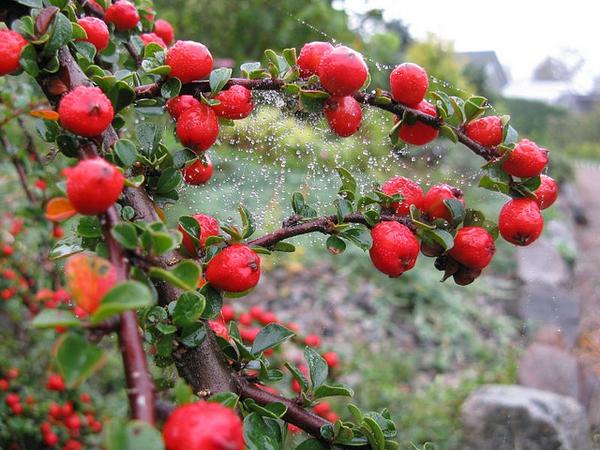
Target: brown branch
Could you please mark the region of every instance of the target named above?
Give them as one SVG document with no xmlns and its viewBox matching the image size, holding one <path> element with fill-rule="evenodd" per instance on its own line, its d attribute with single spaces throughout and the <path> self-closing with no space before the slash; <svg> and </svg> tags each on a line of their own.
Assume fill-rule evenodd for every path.
<svg viewBox="0 0 600 450">
<path fill-rule="evenodd" d="M 406 113 L 415 119 L 434 128 L 439 128 L 444 125 L 448 126 L 453 129 L 461 143 L 478 155 L 488 161 L 500 156 L 496 149 L 483 146 L 469 138 L 460 127 L 454 127 L 440 119 L 404 105 L 393 100 L 390 93 L 382 90 L 379 96 L 372 93 L 358 92 L 353 96 L 357 101 L 392 113 L 400 117 Z M 231 78 L 225 86 L 225 89 L 234 85 L 240 85 L 252 90 L 280 91 L 286 84 L 282 79 L 265 79 L 251 80 L 243 78 Z M 180 93 L 200 97 L 200 95 L 211 91 L 208 81 L 204 80 L 183 84 Z M 145 98 L 152 97 L 158 94 L 160 86 L 157 82 L 135 88 L 138 98 Z M 380 101 L 382 96 L 386 98 L 385 102 Z"/>
<path fill-rule="evenodd" d="M 279 242 L 292 237 L 315 232 L 320 232 L 326 234 L 336 234 L 335 226 L 339 223 L 337 215 L 330 215 L 308 220 L 303 219 L 294 215 L 292 219 L 285 222 L 283 227 L 273 232 L 252 240 L 247 244 L 251 245 L 269 248 Z M 381 221 L 396 221 L 408 226 L 412 226 L 410 218 L 406 216 L 400 216 L 385 214 L 381 216 Z M 360 213 L 353 213 L 344 217 L 342 223 L 355 223 L 368 225 L 364 216 Z"/>
</svg>

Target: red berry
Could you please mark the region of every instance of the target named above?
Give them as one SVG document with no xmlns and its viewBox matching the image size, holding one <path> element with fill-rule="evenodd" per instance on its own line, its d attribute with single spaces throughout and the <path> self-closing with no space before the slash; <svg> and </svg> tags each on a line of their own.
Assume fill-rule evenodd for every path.
<svg viewBox="0 0 600 450">
<path fill-rule="evenodd" d="M 110 101 L 100 88 L 94 87 L 79 86 L 70 92 L 61 99 L 58 109 L 60 124 L 67 130 L 78 135 L 88 137 L 93 137 L 99 135 L 109 127 L 114 117 L 114 112 L 113 107 Z"/>
<path fill-rule="evenodd" d="M 404 63 L 395 67 L 391 73 L 389 79 L 392 96 L 396 101 L 409 106 L 416 106 L 422 101 L 429 87 L 429 80 L 426 71 L 418 65 L 413 63 Z"/>
<path fill-rule="evenodd" d="M 200 104 L 183 112 L 179 117 L 177 124 L 176 131 L 181 143 L 195 151 L 204 151 L 211 147 L 217 140 L 219 133 L 219 126 L 216 114 L 208 105 Z"/>
<path fill-rule="evenodd" d="M 61 409 L 59 405 L 54 402 L 53 401 L 49 407 L 49 408 L 48 412 L 49 416 L 55 419 L 59 418 L 61 415 Z"/>
<path fill-rule="evenodd" d="M 431 187 L 425 195 L 423 199 L 422 208 L 425 213 L 427 213 L 432 220 L 439 218 L 444 219 L 449 222 L 452 220 L 451 212 L 444 202 L 447 200 L 454 199 L 464 204 L 463 194 L 460 189 L 444 184 L 438 184 Z"/>
<path fill-rule="evenodd" d="M 37 179 L 35 182 L 35 187 L 40 190 L 45 191 L 47 188 L 47 184 L 44 180 L 40 179 Z"/>
<path fill-rule="evenodd" d="M 421 209 L 423 201 L 423 192 L 419 184 L 407 178 L 399 176 L 395 176 L 386 181 L 382 186 L 382 192 L 387 195 L 401 194 L 403 198 L 401 202 L 391 204 L 392 208 L 395 208 L 395 213 L 399 215 L 408 215 L 409 213 L 410 205 L 415 205 L 416 208 Z"/>
<path fill-rule="evenodd" d="M 61 414 L 63 417 L 67 417 L 72 414 L 74 410 L 73 405 L 70 401 L 68 401 L 62 406 L 61 410 Z"/>
<path fill-rule="evenodd" d="M 82 393 L 80 396 L 80 398 L 81 402 L 85 403 L 89 403 L 91 402 L 91 398 L 89 394 L 87 393 Z"/>
<path fill-rule="evenodd" d="M 94 422 L 90 424 L 90 428 L 92 432 L 97 433 L 99 433 L 102 429 L 102 423 L 98 421 L 94 421 Z"/>
<path fill-rule="evenodd" d="M 495 247 L 494 240 L 491 234 L 483 228 L 475 226 L 461 228 L 457 233 L 454 239 L 454 247 L 448 252 L 455 260 L 468 267 L 481 270 L 489 264 L 495 253 Z"/>
<path fill-rule="evenodd" d="M 439 133 L 439 130 L 429 125 L 427 125 L 419 121 L 418 121 L 413 124 L 403 123 L 400 127 L 399 135 L 400 139 L 409 144 L 416 145 L 424 145 L 436 139 Z M 427 101 L 421 101 L 415 108 L 415 109 L 433 117 L 437 117 L 437 112 L 435 107 Z"/>
<path fill-rule="evenodd" d="M 186 167 L 182 170 L 184 180 L 187 184 L 192 185 L 201 185 L 206 183 L 212 178 L 214 170 L 212 161 L 205 155 L 204 160 L 200 159 L 194 162 L 190 165 Z"/>
<path fill-rule="evenodd" d="M 234 244 L 222 250 L 209 261 L 206 270 L 206 279 L 215 288 L 228 292 L 244 292 L 254 287 L 258 283 L 260 276 L 260 257 L 246 245 L 242 244 Z"/>
<path fill-rule="evenodd" d="M 240 329 L 240 335 L 243 341 L 247 343 L 253 343 L 256 337 L 259 333 L 260 332 L 260 328 L 251 328 L 247 329 L 244 328 Z"/>
<path fill-rule="evenodd" d="M 331 352 L 327 352 L 322 355 L 325 360 L 330 368 L 335 368 L 339 366 L 339 356 L 336 352 L 330 351 Z"/>
<path fill-rule="evenodd" d="M 542 173 L 548 162 L 548 150 L 538 147 L 534 142 L 524 139 L 518 143 L 502 166 L 503 170 L 510 175 L 522 178 L 536 177 Z"/>
<path fill-rule="evenodd" d="M 249 309 L 249 313 L 252 318 L 256 320 L 260 320 L 260 319 L 265 312 L 262 307 L 258 305 L 254 305 Z"/>
<path fill-rule="evenodd" d="M 358 131 L 361 125 L 362 119 L 362 110 L 359 103 L 351 96 L 343 97 L 330 97 L 326 102 L 324 108 L 324 112 L 331 130 L 339 136 L 344 137 L 350 136 Z"/>
<path fill-rule="evenodd" d="M 166 48 L 167 44 L 165 43 L 161 37 L 154 33 L 143 33 L 140 37 L 145 45 L 147 45 L 151 43 L 155 43 L 164 48 Z"/>
<path fill-rule="evenodd" d="M 9 389 L 9 382 L 5 379 L 0 379 L 0 391 L 5 391 Z"/>
<path fill-rule="evenodd" d="M 136 27 L 140 19 L 139 13 L 133 4 L 124 0 L 119 0 L 108 7 L 105 14 L 105 20 L 110 23 L 114 24 L 117 31 L 123 31 L 132 29 Z"/>
<path fill-rule="evenodd" d="M 323 402 L 316 404 L 313 408 L 314 412 L 318 415 L 322 417 L 323 417 L 331 411 L 331 406 L 328 402 L 324 401 Z"/>
<path fill-rule="evenodd" d="M 50 423 L 48 422 L 42 422 L 40 426 L 40 431 L 41 429 L 42 434 L 48 434 L 52 432 L 52 428 Z"/>
<path fill-rule="evenodd" d="M 14 403 L 9 406 L 9 407 L 13 413 L 13 414 L 18 415 L 20 415 L 23 411 L 24 408 L 23 408 L 22 404 L 18 403 Z"/>
<path fill-rule="evenodd" d="M 14 254 L 14 248 L 8 245 L 3 245 L 2 248 L 2 253 L 6 256 L 10 256 Z"/>
<path fill-rule="evenodd" d="M 466 124 L 464 130 L 466 135 L 473 140 L 486 147 L 492 147 L 501 144 L 503 140 L 503 126 L 501 118 L 497 116 L 489 116 L 474 120 Z"/>
<path fill-rule="evenodd" d="M 15 71 L 21 66 L 19 61 L 21 53 L 24 47 L 28 45 L 28 42 L 17 32 L 10 30 L 0 30 L 0 76 L 9 74 Z"/>
<path fill-rule="evenodd" d="M 166 102 L 166 106 L 169 113 L 173 118 L 173 119 L 177 120 L 182 113 L 192 107 L 197 106 L 201 104 L 199 100 L 190 95 L 182 95 L 172 98 Z"/>
<path fill-rule="evenodd" d="M 325 419 L 330 422 L 333 423 L 337 422 L 337 421 L 339 418 L 338 414 L 332 411 L 330 411 L 330 412 L 326 414 Z"/>
<path fill-rule="evenodd" d="M 64 448 L 63 446 L 63 450 L 81 450 L 82 446 L 83 445 L 79 442 L 72 439 L 71 439 L 66 442 Z"/>
<path fill-rule="evenodd" d="M 368 76 L 368 69 L 361 54 L 345 46 L 338 46 L 322 57 L 321 62 L 319 66 L 318 73 L 322 86 L 331 94 L 337 96 L 347 96 L 359 90 L 364 84 Z"/>
<path fill-rule="evenodd" d="M 47 390 L 60 391 L 58 392 L 66 390 L 65 389 L 65 384 L 63 379 L 60 375 L 56 374 L 50 374 L 47 381 L 46 386 Z"/>
<path fill-rule="evenodd" d="M 392 277 L 397 277 L 414 266 L 419 252 L 419 244 L 416 238 L 409 228 L 404 225 L 394 221 L 379 222 L 371 231 L 371 234 L 373 243 L 369 253 L 372 261 L 375 267 L 382 272 Z"/>
<path fill-rule="evenodd" d="M 232 119 L 241 119 L 247 117 L 253 109 L 254 105 L 252 101 L 252 95 L 250 90 L 240 85 L 234 85 L 229 88 L 218 93 L 214 98 L 221 103 L 212 107 L 217 116 Z"/>
<path fill-rule="evenodd" d="M 75 166 L 66 170 L 67 178 L 66 185 L 67 197 L 77 212 L 87 215 L 95 215 L 106 212 L 118 199 L 124 187 L 124 176 L 116 167 L 100 157 L 81 161 Z"/>
<path fill-rule="evenodd" d="M 241 313 L 238 319 L 238 320 L 241 325 L 245 325 L 248 326 L 252 324 L 253 320 L 253 319 L 250 314 L 246 313 Z"/>
<path fill-rule="evenodd" d="M 73 429 L 78 429 L 81 427 L 81 423 L 80 418 L 77 414 L 70 414 L 65 420 L 65 426 L 70 429 L 75 430 Z"/>
<path fill-rule="evenodd" d="M 20 397 L 18 394 L 14 393 L 10 393 L 6 395 L 5 401 L 8 406 L 9 404 L 9 406 L 20 402 Z"/>
<path fill-rule="evenodd" d="M 163 435 L 167 450 L 244 450 L 244 444 L 242 422 L 234 411 L 218 403 L 198 402 L 178 407 L 169 417 L 163 428 Z"/>
<path fill-rule="evenodd" d="M 84 17 L 78 20 L 78 23 L 85 31 L 88 37 L 77 40 L 84 41 L 91 43 L 99 53 L 108 46 L 110 36 L 108 28 L 105 22 L 95 17 Z"/>
<path fill-rule="evenodd" d="M 52 447 L 57 445 L 59 441 L 59 437 L 54 433 L 50 432 L 51 433 L 45 433 L 43 436 L 43 440 L 46 445 Z"/>
<path fill-rule="evenodd" d="M 16 379 L 19 375 L 20 370 L 16 367 L 13 367 L 8 370 L 7 375 L 9 379 Z"/>
<path fill-rule="evenodd" d="M 543 174 L 541 176 L 541 183 L 539 187 L 535 190 L 536 200 L 538 204 L 541 209 L 545 209 L 551 206 L 556 200 L 558 196 L 558 190 L 559 190 L 557 182 L 552 178 Z"/>
<path fill-rule="evenodd" d="M 294 392 L 298 393 L 301 392 L 301 386 L 299 382 L 294 378 L 293 378 L 291 382 L 291 388 Z M 304 376 L 306 379 L 309 375 L 309 371 L 308 368 L 304 365 L 299 365 L 297 368 Z"/>
<path fill-rule="evenodd" d="M 260 324 L 266 325 L 272 323 L 276 323 L 278 322 L 277 317 L 273 312 L 268 311 L 261 315 L 260 319 L 258 320 L 262 323 Z"/>
<path fill-rule="evenodd" d="M 313 334 L 310 334 L 305 337 L 304 342 L 307 346 L 314 347 L 319 347 L 321 342 L 321 338 L 317 335 Z"/>
<path fill-rule="evenodd" d="M 533 199 L 520 198 L 513 199 L 504 205 L 500 212 L 498 224 L 500 233 L 505 240 L 516 245 L 522 246 L 526 246 L 534 242 L 540 235 L 543 229 L 544 220 L 538 205 Z"/>
<path fill-rule="evenodd" d="M 221 309 L 221 317 L 223 321 L 228 322 L 234 319 L 235 317 L 235 312 L 232 307 L 228 305 L 224 305 Z"/>
<path fill-rule="evenodd" d="M 196 214 L 192 216 L 198 223 L 200 228 L 200 234 L 199 238 L 200 244 L 200 248 L 204 249 L 206 240 L 210 236 L 218 236 L 220 229 L 218 220 L 211 216 L 203 214 Z M 188 233 L 179 225 L 179 230 L 183 235 L 182 243 L 190 255 L 196 255 L 197 251 L 194 247 L 194 242 Z"/>
<path fill-rule="evenodd" d="M 334 47 L 329 42 L 313 41 L 315 42 L 306 43 L 300 51 L 297 61 L 300 71 L 302 77 L 308 77 L 312 75 L 316 75 L 318 72 L 319 66 L 324 55 L 332 51 Z"/>
<path fill-rule="evenodd" d="M 171 67 L 170 77 L 178 77 L 182 83 L 186 83 L 204 78 L 210 74 L 213 64 L 213 59 L 211 54 L 207 47 L 200 43 L 192 41 L 183 41 L 179 40 L 167 51 L 166 64 Z"/>
<path fill-rule="evenodd" d="M 155 21 L 154 33 L 161 37 L 164 42 L 168 45 L 170 45 L 174 38 L 174 31 L 172 25 L 167 21 L 163 19 L 159 19 Z"/>
</svg>

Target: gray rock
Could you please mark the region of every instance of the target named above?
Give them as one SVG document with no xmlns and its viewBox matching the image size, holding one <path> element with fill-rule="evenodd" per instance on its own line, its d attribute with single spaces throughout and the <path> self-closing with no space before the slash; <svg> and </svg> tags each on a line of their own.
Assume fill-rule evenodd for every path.
<svg viewBox="0 0 600 450">
<path fill-rule="evenodd" d="M 542 237 L 530 246 L 518 248 L 517 255 L 517 276 L 525 283 L 541 282 L 556 285 L 567 283 L 571 277 L 571 273 L 568 266 L 557 248 L 548 238 Z"/>
<path fill-rule="evenodd" d="M 534 330 L 537 325 L 553 325 L 564 334 L 566 342 L 569 346 L 573 345 L 577 336 L 580 316 L 580 303 L 575 293 L 566 289 L 544 282 L 532 282 L 524 285 L 521 290 L 519 305 L 519 317 L 523 319 L 531 329 L 526 331 L 530 332 Z"/>
<path fill-rule="evenodd" d="M 590 450 L 591 446 L 588 423 L 581 405 L 573 399 L 555 394 L 535 389 L 511 385 L 489 385 L 481 388 L 471 394 L 464 403 L 461 409 L 461 418 L 463 425 L 463 450 Z"/>
</svg>

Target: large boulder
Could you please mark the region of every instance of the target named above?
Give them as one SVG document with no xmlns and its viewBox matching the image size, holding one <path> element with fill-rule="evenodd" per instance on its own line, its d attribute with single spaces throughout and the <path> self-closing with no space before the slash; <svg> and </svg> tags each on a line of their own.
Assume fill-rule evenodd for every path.
<svg viewBox="0 0 600 450">
<path fill-rule="evenodd" d="M 512 385 L 489 385 L 481 388 L 471 394 L 464 403 L 461 409 L 461 418 L 463 425 L 463 450 L 585 450 L 591 450 L 589 427 L 582 405 L 571 398 L 535 389 Z"/>
</svg>

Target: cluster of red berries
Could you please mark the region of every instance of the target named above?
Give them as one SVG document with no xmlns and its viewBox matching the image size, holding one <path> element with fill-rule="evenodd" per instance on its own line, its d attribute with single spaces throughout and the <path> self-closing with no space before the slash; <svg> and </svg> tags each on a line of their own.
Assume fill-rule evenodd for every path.
<svg viewBox="0 0 600 450">
<path fill-rule="evenodd" d="M 256 286 L 260 278 L 260 256 L 248 246 L 240 243 L 234 243 L 220 250 L 208 263 L 204 275 L 207 282 L 217 289 L 227 292 L 245 292 Z M 191 256 L 197 256 L 198 252 L 205 249 L 207 237 L 219 235 L 219 222 L 214 217 L 203 214 L 197 214 L 192 216 L 198 223 L 200 230 L 200 235 L 195 237 L 199 242 L 199 249 L 195 248 L 194 241 L 181 225 L 179 229 L 183 236 L 183 246 Z"/>
<path fill-rule="evenodd" d="M 43 444 L 48 447 L 55 448 L 60 445 L 63 450 L 80 450 L 84 447 L 80 439 L 85 432 L 98 433 L 102 432 L 102 422 L 96 419 L 90 395 L 82 392 L 77 402 L 67 400 L 62 405 L 56 402 L 51 402 L 47 410 L 43 410 L 44 418 L 39 427 Z M 45 403 L 38 402 L 31 396 L 22 397 L 20 393 L 22 387 L 18 385 L 19 368 L 13 367 L 5 371 L 0 381 L 0 392 L 4 392 L 4 401 L 13 415 L 18 416 L 26 412 L 28 418 L 35 421 L 36 413 Z M 66 391 L 65 382 L 61 376 L 51 372 L 47 379 L 45 387 L 47 391 L 62 393 Z M 64 432 L 59 430 L 64 428 Z"/>
</svg>

